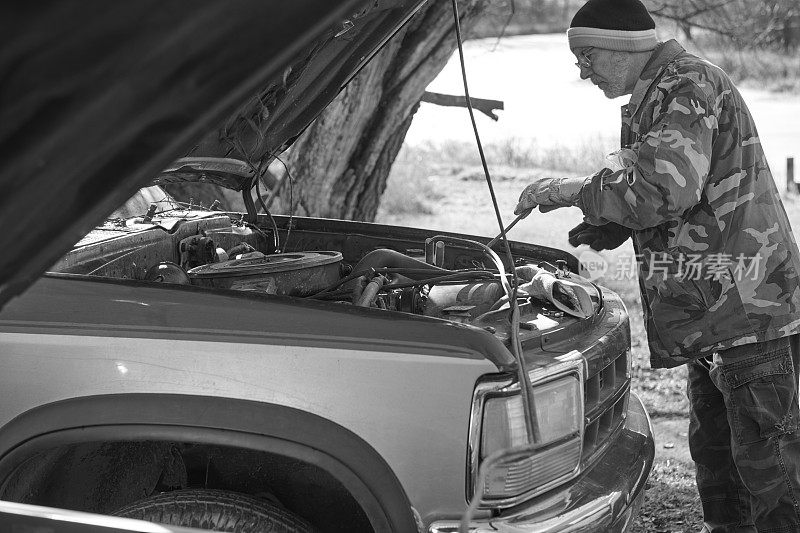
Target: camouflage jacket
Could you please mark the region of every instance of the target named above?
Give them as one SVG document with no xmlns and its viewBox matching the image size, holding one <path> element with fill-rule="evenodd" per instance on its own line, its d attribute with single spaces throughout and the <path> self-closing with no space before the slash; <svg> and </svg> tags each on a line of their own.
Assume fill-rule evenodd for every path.
<svg viewBox="0 0 800 533">
<path fill-rule="evenodd" d="M 715 351 L 739 345 L 770 340 L 800 332 L 800 263 L 797 244 L 768 166 L 753 119 L 737 89 L 721 69 L 688 53 L 673 39 L 658 46 L 637 83 L 628 105 L 622 107 L 622 148 L 618 170 L 604 169 L 593 176 L 581 192 L 579 203 L 588 222 L 597 225 L 612 221 L 633 229 L 642 303 L 653 367 L 672 367 Z"/>
</svg>

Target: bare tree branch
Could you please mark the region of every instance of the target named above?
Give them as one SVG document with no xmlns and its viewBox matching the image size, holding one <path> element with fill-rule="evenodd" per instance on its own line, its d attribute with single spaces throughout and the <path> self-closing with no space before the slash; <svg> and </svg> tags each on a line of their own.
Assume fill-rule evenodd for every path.
<svg viewBox="0 0 800 533">
<path fill-rule="evenodd" d="M 464 95 L 450 95 L 425 91 L 420 101 L 442 106 L 455 107 L 466 107 L 466 101 Z M 473 108 L 495 121 L 499 119 L 498 115 L 493 110 L 504 110 L 504 102 L 502 101 L 471 97 L 470 100 Z"/>
</svg>

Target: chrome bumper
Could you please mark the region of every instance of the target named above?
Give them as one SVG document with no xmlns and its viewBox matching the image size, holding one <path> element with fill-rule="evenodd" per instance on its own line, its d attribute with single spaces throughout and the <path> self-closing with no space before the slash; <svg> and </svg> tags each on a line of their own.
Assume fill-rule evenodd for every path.
<svg viewBox="0 0 800 533">
<path fill-rule="evenodd" d="M 654 442 L 649 418 L 639 398 L 631 392 L 626 423 L 611 445 L 595 465 L 572 482 L 492 518 L 486 518 L 472 521 L 469 528 L 472 533 L 494 533 L 498 532 L 531 533 L 618 533 L 626 531 L 637 513 L 643 499 L 645 486 L 654 458 Z M 458 533 L 460 523 L 455 520 L 433 522 L 429 528 L 429 533 Z"/>
</svg>

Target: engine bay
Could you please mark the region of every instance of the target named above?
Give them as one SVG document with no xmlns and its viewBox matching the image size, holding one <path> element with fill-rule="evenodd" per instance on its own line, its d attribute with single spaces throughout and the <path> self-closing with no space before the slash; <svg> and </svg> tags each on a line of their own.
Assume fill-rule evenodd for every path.
<svg viewBox="0 0 800 533">
<path fill-rule="evenodd" d="M 493 332 L 506 329 L 497 324 L 506 321 L 511 285 L 517 285 L 516 299 L 526 317 L 523 327 L 529 331 L 542 330 L 594 315 L 603 299 L 597 287 L 570 271 L 565 252 L 517 243 L 514 266 L 506 264 L 478 238 L 468 239 L 456 234 L 436 234 L 422 230 L 356 222 L 308 218 L 260 217 L 256 223 L 245 222 L 241 214 L 188 209 L 171 209 L 157 215 L 153 211 L 139 217 L 110 219 L 87 235 L 50 270 L 56 272 L 192 286 L 330 301 L 345 305 L 407 313 L 475 325 Z"/>
</svg>

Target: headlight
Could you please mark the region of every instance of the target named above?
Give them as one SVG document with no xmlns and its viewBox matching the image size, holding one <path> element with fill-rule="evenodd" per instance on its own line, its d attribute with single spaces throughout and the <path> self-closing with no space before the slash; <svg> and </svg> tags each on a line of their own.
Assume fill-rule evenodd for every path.
<svg viewBox="0 0 800 533">
<path fill-rule="evenodd" d="M 533 443 L 543 447 L 569 437 L 579 435 L 582 424 L 582 399 L 580 395 L 580 384 L 575 374 L 533 387 L 534 404 L 539 436 L 538 440 L 529 439 L 524 418 L 523 399 L 519 392 L 504 398 L 488 398 L 485 404 L 484 409 L 480 455 L 482 459 L 494 452 L 504 449 L 522 446 Z"/>
<path fill-rule="evenodd" d="M 483 400 L 479 450 L 475 458 L 477 463 L 496 452 L 513 448 L 520 451 L 489 467 L 484 478 L 484 501 L 495 506 L 513 505 L 520 499 L 542 491 L 577 474 L 581 456 L 583 421 L 583 361 L 558 364 L 558 370 L 545 376 L 533 376 L 533 400 L 537 431 L 535 437 L 527 435 L 522 396 L 517 386 L 498 391 L 487 391 Z M 473 465 L 473 477 L 477 472 L 477 465 Z"/>
</svg>

